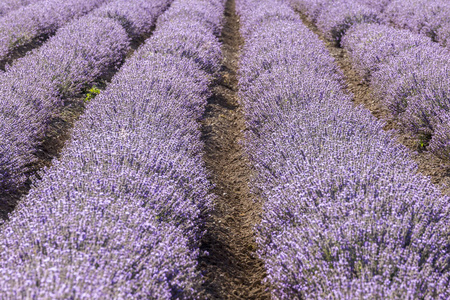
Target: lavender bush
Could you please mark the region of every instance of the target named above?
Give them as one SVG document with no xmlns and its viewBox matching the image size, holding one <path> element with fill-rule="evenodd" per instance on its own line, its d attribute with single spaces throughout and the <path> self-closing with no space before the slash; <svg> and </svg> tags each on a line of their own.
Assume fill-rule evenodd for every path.
<svg viewBox="0 0 450 300">
<path fill-rule="evenodd" d="M 107 18 L 111 18 L 119 22 L 124 27 L 131 38 L 138 38 L 150 32 L 155 23 L 156 18 L 167 8 L 168 1 L 164 1 L 160 0 L 156 1 L 135 0 L 133 1 L 115 1 L 107 4 L 94 11 L 92 15 Z"/>
<path fill-rule="evenodd" d="M 393 0 L 355 0 L 360 4 L 362 4 L 367 6 L 378 11 L 378 12 L 383 13 L 386 8 Z"/>
<path fill-rule="evenodd" d="M 224 20 L 223 15 L 223 0 L 216 0 L 212 1 L 193 1 L 190 6 L 187 7 L 183 2 L 175 2 L 172 6 L 173 8 L 158 19 L 158 26 L 162 26 L 166 22 L 171 22 L 176 20 L 179 22 L 184 21 L 188 22 L 191 21 L 203 27 L 206 26 L 208 30 L 212 30 L 214 35 L 218 36 L 221 32 L 223 28 L 223 24 Z"/>
<path fill-rule="evenodd" d="M 384 12 L 384 17 L 386 21 L 394 24 L 399 27 L 411 30 L 416 33 L 424 34 L 432 38 L 433 40 L 441 42 L 442 45 L 446 45 L 447 38 L 449 34 L 450 14 L 450 3 L 446 0 L 393 0 L 386 8 Z"/>
<path fill-rule="evenodd" d="M 369 78 L 371 73 L 377 70 L 382 63 L 387 63 L 391 58 L 401 54 L 403 51 L 422 46 L 432 47 L 434 43 L 430 39 L 413 33 L 407 30 L 399 30 L 386 25 L 368 24 L 361 24 L 349 29 L 347 33 L 342 39 L 341 46 L 347 50 L 352 61 L 353 66 L 362 78 Z"/>
<path fill-rule="evenodd" d="M 389 108 L 393 118 L 406 128 L 418 138 L 418 142 L 424 145 L 431 141 L 432 145 L 431 150 L 436 154 L 448 160 L 450 150 L 448 136 L 445 132 L 450 130 L 449 124 L 444 116 L 450 111 L 450 53 L 426 37 L 411 33 L 407 30 L 402 30 L 380 25 L 360 25 L 349 30 L 342 43 L 343 47 L 347 49 L 355 67 L 363 75 L 371 74 L 368 78 L 373 89 L 375 98 Z M 435 134 L 437 128 L 439 128 L 439 134 Z"/>
<path fill-rule="evenodd" d="M 162 16 L 158 21 L 157 26 L 161 27 L 157 30 L 157 36 L 168 36 L 171 38 L 157 38 L 148 46 L 137 54 L 143 57 L 149 57 L 158 54 L 165 56 L 170 56 L 189 59 L 197 64 L 203 70 L 213 75 L 220 70 L 222 57 L 221 46 L 216 35 L 220 32 L 223 27 L 223 17 L 224 5 L 222 0 L 204 1 L 198 1 L 187 7 L 184 3 L 175 3 L 172 9 Z M 172 26 L 164 26 L 169 22 Z M 197 6 L 203 8 L 197 10 Z"/>
<path fill-rule="evenodd" d="M 28 6 L 23 7 L 1 18 L 0 19 L 0 61 L 7 59 L 12 52 L 14 50 L 21 46 L 27 45 L 37 39 L 53 34 L 56 30 L 70 21 L 83 15 L 95 8 L 99 6 L 107 0 L 44 0 Z"/>
<path fill-rule="evenodd" d="M 250 185 L 263 196 L 264 202 L 262 223 L 258 228 L 259 255 L 264 259 L 275 299 L 446 299 L 450 297 L 448 287 L 450 283 L 450 199 L 441 195 L 428 179 L 417 173 L 417 167 L 402 146 L 395 143 L 392 136 L 382 130 L 383 124 L 376 120 L 366 109 L 351 106 L 350 97 L 344 93 L 335 66 L 323 43 L 297 19 L 293 11 L 278 22 L 263 22 L 249 34 L 245 22 L 261 3 L 255 0 L 239 1 L 238 10 L 247 40 L 241 57 L 240 94 L 248 125 L 246 146 L 257 172 Z M 273 7 L 280 7 L 280 13 L 287 10 L 283 4 L 275 0 L 265 0 Z M 251 78 L 247 78 L 248 70 L 252 69 Z M 318 63 L 322 62 L 321 67 L 310 68 Z"/>
<path fill-rule="evenodd" d="M 449 48 L 450 48 L 450 22 L 444 24 L 438 29 L 437 34 L 437 40 L 441 45 L 446 46 Z"/>
<path fill-rule="evenodd" d="M 198 43 L 198 37 L 222 24 L 223 16 L 210 22 L 211 18 L 206 9 L 212 5 L 224 11 L 224 3 L 220 1 L 191 0 L 176 0 L 166 13 L 172 18 L 165 19 L 146 43 L 130 58 L 113 78 L 111 84 L 87 106 L 85 113 L 75 125 L 73 134 L 59 158 L 47 170 L 3 226 L 0 233 L 0 294 L 2 298 L 109 299 L 196 299 L 200 296 L 201 277 L 197 270 L 198 242 L 202 234 L 199 228 L 201 221 L 200 214 L 212 210 L 212 196 L 208 193 L 211 187 L 202 160 L 203 145 L 197 119 L 202 116 L 209 94 L 209 86 L 213 77 L 209 70 L 219 68 L 220 60 L 201 61 L 183 54 L 182 46 L 204 58 L 209 57 L 209 49 L 220 47 L 217 36 L 207 35 L 206 46 Z M 198 16 L 205 15 L 204 22 L 198 17 L 190 23 L 181 23 L 190 13 Z M 181 45 L 177 51 L 164 50 L 162 44 L 171 49 L 172 44 Z"/>
<path fill-rule="evenodd" d="M 102 74 L 110 67 L 118 63 L 123 58 L 128 46 L 128 37 L 120 25 L 111 20 L 94 17 L 87 17 L 75 22 L 60 30 L 58 34 L 40 49 L 21 59 L 0 78 L 0 110 L 2 126 L 5 133 L 0 136 L 0 187 L 2 192 L 13 192 L 23 184 L 26 178 L 24 174 L 29 171 L 29 167 L 37 158 L 35 154 L 45 135 L 47 125 L 51 117 L 59 111 L 63 104 L 63 98 L 79 93 L 84 86 Z"/>
<path fill-rule="evenodd" d="M 63 27 L 42 47 L 19 60 L 3 74 L 0 80 L 0 110 L 2 126 L 5 134 L 0 136 L 0 192 L 5 193 L 15 193 L 23 185 L 27 178 L 27 174 L 37 159 L 36 154 L 45 136 L 47 125 L 53 116 L 57 116 L 63 104 L 63 98 L 75 96 L 97 79 L 113 68 L 122 61 L 129 48 L 129 38 L 124 29 L 115 18 L 95 16 L 99 13 L 95 11 L 90 14 Z M 131 25 L 136 18 L 136 12 L 140 13 L 142 19 L 146 19 L 149 28 L 142 28 L 143 35 L 155 23 L 157 14 L 162 12 L 168 1 L 164 0 L 154 2 L 154 11 L 136 8 L 142 8 L 140 0 L 130 1 L 119 0 L 115 2 L 127 2 L 121 6 L 130 8 L 122 11 L 123 19 L 127 19 Z M 133 17 L 125 17 L 127 10 L 131 12 Z M 129 25 L 137 30 L 139 26 Z M 102 7 L 98 10 L 104 11 Z"/>
<path fill-rule="evenodd" d="M 346 30 L 355 24 L 366 23 L 376 23 L 380 22 L 380 17 L 378 11 L 367 6 L 351 0 L 335 0 L 337 1 L 328 2 L 323 8 L 317 18 L 317 27 L 324 32 L 326 37 L 331 41 L 339 43 Z"/>
<path fill-rule="evenodd" d="M 287 3 L 293 8 L 297 10 L 306 15 L 306 16 L 311 22 L 316 23 L 319 15 L 323 9 L 331 0 L 287 0 Z"/>
<path fill-rule="evenodd" d="M 346 30 L 355 24 L 366 23 L 377 23 L 381 22 L 381 11 L 387 1 L 381 1 L 359 0 L 355 1 L 349 0 L 289 0 L 288 2 L 293 8 L 305 14 L 310 21 L 316 24 L 319 29 L 323 31 L 327 39 L 338 44 L 345 33 Z"/>
<path fill-rule="evenodd" d="M 36 3 L 44 0 L 3 0 L 0 4 L 0 16 L 2 16 L 21 7 L 35 3 Z"/>
</svg>

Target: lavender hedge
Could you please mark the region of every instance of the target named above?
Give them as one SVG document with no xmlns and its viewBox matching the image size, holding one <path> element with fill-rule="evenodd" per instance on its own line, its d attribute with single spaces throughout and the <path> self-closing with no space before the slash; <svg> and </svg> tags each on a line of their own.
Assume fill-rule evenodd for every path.
<svg viewBox="0 0 450 300">
<path fill-rule="evenodd" d="M 446 0 L 333 0 L 286 0 L 290 5 L 303 13 L 325 33 L 326 37 L 332 41 L 339 41 L 347 29 L 354 24 L 367 23 L 377 23 L 391 25 L 410 30 L 415 33 L 420 33 L 431 37 L 433 41 L 438 42 L 443 46 L 448 45 L 450 38 L 450 3 Z"/>
<path fill-rule="evenodd" d="M 374 97 L 390 110 L 392 117 L 414 135 L 422 145 L 430 143 L 430 150 L 442 158 L 450 159 L 450 141 L 449 137 L 450 127 L 447 117 L 450 111 L 450 53 L 446 50 L 422 35 L 414 34 L 407 30 L 403 30 L 381 25 L 359 25 L 349 30 L 342 43 L 343 47 L 347 49 L 355 67 L 359 72 L 367 77 L 374 91 Z"/>
<path fill-rule="evenodd" d="M 105 299 L 197 299 L 200 295 L 201 277 L 197 270 L 198 242 L 202 234 L 200 213 L 207 213 L 212 205 L 211 187 L 202 160 L 203 145 L 197 119 L 202 116 L 209 94 L 209 86 L 214 75 L 209 70 L 219 68 L 220 60 L 206 61 L 196 59 L 209 57 L 210 49 L 221 49 L 217 36 L 207 35 L 206 45 L 197 43 L 199 37 L 220 27 L 223 19 L 224 3 L 219 0 L 176 0 L 166 13 L 151 38 L 130 58 L 113 78 L 111 84 L 87 106 L 85 113 L 75 125 L 73 135 L 61 154 L 10 216 L 10 221 L 4 224 L 0 233 L 0 294 L 2 298 Z M 212 5 L 217 8 L 212 16 L 207 9 Z"/>
<path fill-rule="evenodd" d="M 0 19 L 0 62 L 8 59 L 12 52 L 19 47 L 29 44 L 39 38 L 43 38 L 56 32 L 56 30 L 70 21 L 83 15 L 105 2 L 110 0 L 45 0 L 19 9 L 14 11 Z"/>
<path fill-rule="evenodd" d="M 338 45 L 345 31 L 355 24 L 366 23 L 379 23 L 382 21 L 381 12 L 383 6 L 386 1 L 380 1 L 371 3 L 370 0 L 359 0 L 355 1 L 351 0 L 289 0 L 288 3 L 294 8 L 305 14 L 309 20 L 316 24 L 319 29 L 324 33 L 326 38 Z"/>
<path fill-rule="evenodd" d="M 367 24 L 362 24 L 350 29 L 348 33 L 342 40 L 341 44 L 343 48 L 347 50 L 352 61 L 352 65 L 362 78 L 368 79 L 374 72 L 378 70 L 380 65 L 387 62 L 394 57 L 400 55 L 404 51 L 419 47 L 433 47 L 433 43 L 430 39 L 413 33 L 407 30 L 399 30 L 385 25 Z"/>
<path fill-rule="evenodd" d="M 386 21 L 396 25 L 396 26 L 410 30 L 416 33 L 420 33 L 428 36 L 442 45 L 450 46 L 449 42 L 450 28 L 450 5 L 449 1 L 445 0 L 393 0 L 386 8 L 384 12 L 384 17 Z"/>
<path fill-rule="evenodd" d="M 4 1 L 0 2 L 0 16 L 2 16 L 21 7 L 32 4 L 43 0 L 2 0 Z"/>
<path fill-rule="evenodd" d="M 140 0 L 135 0 L 131 2 L 125 1 L 117 1 L 111 2 L 101 7 L 93 12 L 92 15 L 105 18 L 111 18 L 121 24 L 125 29 L 131 38 L 138 38 L 149 33 L 152 29 L 158 16 L 167 8 L 167 4 L 171 1 L 164 1 L 160 0 L 156 1 Z"/>
<path fill-rule="evenodd" d="M 337 0 L 328 3 L 324 6 L 317 19 L 316 25 L 325 35 L 330 40 L 339 43 L 346 30 L 355 24 L 366 23 L 380 23 L 380 15 L 378 11 L 363 4 L 361 4 L 352 0 Z"/>
<path fill-rule="evenodd" d="M 264 259 L 275 299 L 448 299 L 450 295 L 450 199 L 441 195 L 428 179 L 417 172 L 417 167 L 403 147 L 395 143 L 393 136 L 382 129 L 383 124 L 363 108 L 352 106 L 350 96 L 342 91 L 341 77 L 333 60 L 320 40 L 304 26 L 293 11 L 289 12 L 283 4 L 275 0 L 247 0 L 238 2 L 238 11 L 241 18 L 242 32 L 246 40 L 241 56 L 240 95 L 248 125 L 246 148 L 257 171 L 250 185 L 262 195 L 264 202 L 262 223 L 258 228 L 259 256 Z M 289 13 L 278 21 L 262 21 L 250 30 L 246 21 L 252 17 L 262 4 L 280 8 L 279 13 Z M 253 70 L 249 79 L 248 70 Z"/>
<path fill-rule="evenodd" d="M 441 44 L 447 39 L 450 12 L 447 4 L 439 0 L 427 1 L 411 0 L 411 5 L 405 5 L 404 1 L 392 1 L 376 2 L 380 5 L 372 5 L 370 0 L 359 0 L 355 2 L 346 0 L 289 0 L 290 5 L 306 14 L 325 34 L 328 39 L 338 43 L 349 51 L 355 68 L 364 79 L 370 80 L 375 91 L 375 97 L 390 109 L 393 117 L 416 137 L 419 146 L 424 147 L 428 146 L 433 153 L 445 159 L 450 158 L 449 139 L 447 116 L 450 109 L 449 99 L 448 52 L 426 37 L 378 23 L 390 22 L 413 31 L 426 34 L 439 41 L 437 33 L 439 31 Z"/>
<path fill-rule="evenodd" d="M 103 17 L 97 16 L 116 4 L 112 3 L 106 8 L 102 8 L 63 27 L 42 47 L 19 60 L 0 77 L 0 108 L 1 122 L 4 134 L 0 135 L 0 192 L 4 194 L 14 193 L 22 187 L 26 180 L 27 176 L 37 159 L 37 152 L 45 136 L 48 124 L 52 118 L 58 115 L 63 104 L 64 98 L 75 96 L 122 61 L 129 48 L 129 38 L 125 30 L 114 17 L 107 16 Z M 143 34 L 155 23 L 157 15 L 161 13 L 169 1 L 163 0 L 154 2 L 153 9 L 142 9 L 141 0 L 129 1 L 119 0 L 115 3 L 123 2 L 122 8 L 128 5 L 129 9 L 123 9 L 121 20 L 126 20 L 137 34 L 140 25 L 133 26 L 133 20 L 137 20 L 136 11 L 140 14 L 141 19 L 146 19 L 149 26 L 141 29 Z M 131 12 L 129 18 L 126 12 Z"/>
</svg>

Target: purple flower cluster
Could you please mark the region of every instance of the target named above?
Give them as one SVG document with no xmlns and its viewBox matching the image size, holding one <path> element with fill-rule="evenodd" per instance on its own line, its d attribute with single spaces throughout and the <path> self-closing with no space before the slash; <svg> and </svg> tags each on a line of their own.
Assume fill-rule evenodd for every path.
<svg viewBox="0 0 450 300">
<path fill-rule="evenodd" d="M 139 33 L 145 34 L 156 21 L 156 18 L 170 2 L 166 0 L 155 1 L 152 5 L 153 9 L 142 9 L 142 0 L 127 1 L 123 0 L 118 0 L 108 6 L 72 22 L 58 30 L 55 36 L 40 48 L 19 60 L 0 77 L 0 111 L 3 133 L 0 137 L 0 193 L 13 192 L 20 188 L 27 179 L 25 175 L 37 158 L 36 153 L 44 138 L 49 120 L 58 114 L 63 104 L 63 98 L 75 96 L 116 65 L 122 61 L 129 48 L 129 37 L 120 23 L 112 16 L 100 17 L 101 13 L 122 2 L 121 20 L 125 20 L 133 30 L 135 34 Z M 140 19 L 145 19 L 148 24 L 148 28 L 142 28 Z M 140 12 L 140 18 L 135 14 Z M 138 22 L 135 27 L 134 19 Z"/>
<path fill-rule="evenodd" d="M 35 3 L 44 0 L 4 0 L 0 2 L 0 16 L 2 16 L 21 7 Z"/>
<path fill-rule="evenodd" d="M 384 12 L 384 16 L 387 21 L 402 28 L 408 29 L 416 33 L 424 34 L 430 37 L 444 46 L 450 46 L 449 40 L 450 30 L 450 2 L 447 0 L 393 0 L 386 8 Z"/>
<path fill-rule="evenodd" d="M 381 13 L 384 12 L 384 11 L 389 3 L 394 0 L 355 0 L 360 4 L 362 4 L 367 6 L 371 8 L 376 10 Z"/>
<path fill-rule="evenodd" d="M 296 9 L 306 14 L 310 21 L 316 23 L 317 27 L 324 32 L 325 35 L 329 40 L 339 44 L 340 41 L 346 30 L 355 24 L 366 23 L 377 23 L 381 22 L 381 8 L 386 1 L 379 1 L 371 5 L 369 0 L 365 0 L 289 0 L 290 5 Z"/>
<path fill-rule="evenodd" d="M 203 145 L 197 119 L 201 117 L 210 94 L 209 87 L 214 75 L 209 72 L 220 67 L 221 60 L 210 54 L 221 47 L 218 38 L 210 33 L 222 26 L 224 4 L 222 0 L 176 0 L 161 18 L 153 35 L 123 66 L 106 89 L 87 106 L 85 113 L 75 125 L 72 137 L 61 154 L 10 216 L 10 221 L 2 226 L 0 234 L 0 298 L 79 299 L 197 299 L 202 281 L 197 269 L 198 243 L 202 234 L 200 214 L 211 210 L 213 197 L 209 192 L 211 187 L 202 158 Z"/>
<path fill-rule="evenodd" d="M 399 30 L 385 25 L 367 24 L 361 24 L 349 30 L 347 34 L 342 38 L 341 46 L 347 50 L 352 61 L 352 65 L 362 78 L 368 79 L 370 75 L 379 69 L 381 64 L 388 63 L 391 58 L 399 55 L 405 51 L 409 51 L 418 47 L 433 47 L 434 43 L 428 38 L 413 33 L 407 30 Z"/>
<path fill-rule="evenodd" d="M 410 30 L 415 33 L 419 33 L 427 35 L 444 46 L 449 45 L 450 37 L 450 2 L 446 0 L 286 0 L 292 7 L 306 14 L 309 20 L 315 23 L 325 34 L 330 40 L 339 42 L 340 38 L 345 32 L 350 27 L 354 24 L 367 23 L 379 23 L 393 25 Z"/>
<path fill-rule="evenodd" d="M 28 44 L 37 39 L 53 34 L 56 30 L 70 21 L 83 15 L 102 4 L 107 0 L 45 0 L 16 10 L 5 16 L 0 19 L 0 61 L 7 59 L 13 50 L 17 48 Z"/>
<path fill-rule="evenodd" d="M 156 39 L 143 51 L 138 54 L 144 57 L 152 55 L 160 54 L 164 56 L 171 56 L 189 59 L 197 64 L 203 70 L 211 74 L 218 72 L 221 66 L 222 57 L 221 44 L 217 42 L 217 34 L 221 32 L 223 16 L 223 0 L 214 0 L 208 1 L 197 1 L 192 3 L 191 10 L 186 10 L 186 4 L 182 2 L 177 2 L 173 4 L 174 9 L 170 10 L 159 19 L 157 24 L 158 30 L 158 36 L 169 36 L 172 38 L 166 38 Z M 165 26 L 166 22 L 172 26 Z"/>
<path fill-rule="evenodd" d="M 107 4 L 94 11 L 91 15 L 106 18 L 110 18 L 120 23 L 125 29 L 131 38 L 138 38 L 149 33 L 154 25 L 157 18 L 167 7 L 167 4 L 171 1 L 156 0 L 158 1 L 138 0 L 132 1 L 114 1 Z"/>
<path fill-rule="evenodd" d="M 342 42 L 342 46 L 347 49 L 356 69 L 369 80 L 374 92 L 375 98 L 389 108 L 392 115 L 396 120 L 418 138 L 420 143 L 428 143 L 431 137 L 430 148 L 436 155 L 450 159 L 450 125 L 448 118 L 450 111 L 450 53 L 444 48 L 433 42 L 428 38 L 418 34 L 414 34 L 407 30 L 395 29 L 391 27 L 382 25 L 358 25 L 348 31 Z"/>
<path fill-rule="evenodd" d="M 337 0 L 335 1 L 329 2 L 325 5 L 317 18 L 317 27 L 324 32 L 326 37 L 331 41 L 339 43 L 346 30 L 355 24 L 366 23 L 380 23 L 379 12 L 375 9 L 371 8 L 363 4 L 358 3 L 353 0 Z"/>
<path fill-rule="evenodd" d="M 417 173 L 417 167 L 403 146 L 397 144 L 391 134 L 384 131 L 382 123 L 361 107 L 354 107 L 342 88 L 341 77 L 324 44 L 305 27 L 293 11 L 288 13 L 284 4 L 275 0 L 242 0 L 237 7 L 245 41 L 240 62 L 240 95 L 248 125 L 246 148 L 257 171 L 250 186 L 264 198 L 262 222 L 258 228 L 259 255 L 264 260 L 275 299 L 449 299 L 450 292 L 450 199 L 441 195 L 439 190 L 430 183 L 429 179 Z M 265 20 L 259 15 L 260 7 L 279 8 L 279 14 L 287 14 L 277 20 Z M 246 23 L 257 13 L 261 21 L 256 27 Z"/>
<path fill-rule="evenodd" d="M 425 36 L 412 33 L 411 31 L 426 34 L 444 44 L 449 37 L 450 7 L 447 1 L 435 0 L 431 1 L 410 0 L 408 6 L 402 1 L 383 1 L 374 6 L 370 0 L 349 1 L 345 0 L 290 0 L 290 5 L 304 12 L 324 32 L 328 39 L 337 42 L 341 41 L 341 45 L 349 51 L 355 68 L 364 79 L 369 79 L 375 92 L 375 97 L 389 108 L 393 116 L 415 136 L 421 146 L 426 146 L 437 155 L 445 159 L 450 158 L 449 123 L 447 122 L 450 109 L 449 53 Z M 385 25 L 369 24 L 390 22 L 410 30 L 401 30 Z"/>
</svg>

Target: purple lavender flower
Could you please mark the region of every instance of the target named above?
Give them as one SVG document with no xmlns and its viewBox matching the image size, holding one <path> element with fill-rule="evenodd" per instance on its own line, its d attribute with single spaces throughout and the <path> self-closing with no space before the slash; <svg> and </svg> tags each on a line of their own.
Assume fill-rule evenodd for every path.
<svg viewBox="0 0 450 300">
<path fill-rule="evenodd" d="M 264 200 L 262 221 L 258 229 L 259 255 L 265 262 L 273 297 L 277 299 L 410 299 L 422 298 L 439 299 L 449 298 L 450 275 L 449 271 L 450 199 L 441 195 L 440 191 L 430 183 L 429 179 L 417 173 L 417 167 L 403 146 L 397 144 L 390 133 L 383 131 L 383 123 L 375 119 L 368 110 L 351 105 L 351 96 L 344 93 L 337 69 L 322 42 L 295 18 L 295 12 L 289 12 L 277 22 L 267 21 L 250 30 L 242 23 L 243 32 L 248 36 L 241 55 L 240 94 L 248 126 L 246 148 L 257 171 L 250 185 Z M 249 20 L 261 1 L 241 1 L 237 7 L 241 20 Z M 266 0 L 266 4 L 285 12 L 284 4 L 275 0 Z M 378 47 L 369 43 L 369 49 Z M 357 42 L 352 47 L 359 50 Z"/>
<path fill-rule="evenodd" d="M 42 0 L 30 5 L 18 9 L 5 16 L 0 18 L 0 61 L 7 59 L 13 50 L 30 43 L 40 38 L 44 38 L 56 32 L 56 30 L 70 21 L 79 17 L 85 14 L 104 3 L 107 0 L 71 0 L 67 1 L 55 0 Z"/>
<path fill-rule="evenodd" d="M 72 137 L 52 166 L 41 173 L 42 180 L 38 181 L 0 230 L 0 298 L 53 298 L 100 299 L 104 298 L 133 299 L 199 299 L 202 280 L 197 268 L 198 246 L 202 234 L 200 214 L 208 213 L 212 208 L 211 188 L 202 159 L 203 144 L 197 119 L 203 114 L 210 93 L 209 86 L 214 75 L 208 72 L 219 67 L 221 61 L 210 55 L 210 49 L 220 48 L 218 38 L 210 33 L 223 21 L 197 18 L 191 23 L 178 21 L 186 18 L 184 12 L 207 16 L 207 8 L 212 4 L 224 11 L 224 3 L 203 1 L 179 0 L 165 13 L 172 17 L 161 23 L 152 36 L 122 67 L 105 90 L 88 104 L 85 112 L 74 126 Z M 180 44 L 178 51 L 169 51 L 174 40 Z M 196 57 L 183 55 L 183 48 L 196 53 Z M 197 42 L 201 36 L 210 47 Z"/>
<path fill-rule="evenodd" d="M 0 16 L 2 16 L 8 13 L 20 8 L 44 0 L 3 0 L 0 4 Z"/>
<path fill-rule="evenodd" d="M 411 30 L 411 31 L 429 36 L 434 40 L 441 42 L 443 46 L 446 42 L 445 36 L 448 36 L 448 24 L 450 24 L 450 6 L 448 1 L 444 0 L 393 0 L 386 8 L 384 12 L 384 17 L 386 21 L 394 24 L 399 27 Z"/>
</svg>

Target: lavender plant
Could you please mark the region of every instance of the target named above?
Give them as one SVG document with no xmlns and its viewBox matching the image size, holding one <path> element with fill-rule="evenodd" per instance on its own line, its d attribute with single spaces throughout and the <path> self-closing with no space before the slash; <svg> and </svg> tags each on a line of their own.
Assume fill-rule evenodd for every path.
<svg viewBox="0 0 450 300">
<path fill-rule="evenodd" d="M 420 33 L 431 37 L 434 41 L 438 41 L 445 46 L 449 34 L 450 14 L 450 5 L 448 1 L 444 0 L 393 0 L 386 8 L 384 12 L 384 17 L 386 21 L 396 25 L 397 27 L 408 29 L 416 33 Z"/>
<path fill-rule="evenodd" d="M 348 51 L 350 57 L 354 68 L 362 78 L 369 79 L 371 74 L 379 69 L 379 66 L 384 63 L 389 63 L 389 60 L 396 56 L 400 55 L 404 51 L 422 46 L 433 47 L 433 43 L 430 39 L 413 33 L 407 30 L 399 30 L 386 25 L 368 24 L 361 24 L 349 29 L 347 33 L 342 39 L 341 46 Z"/>
<path fill-rule="evenodd" d="M 355 24 L 366 23 L 380 23 L 380 15 L 378 11 L 367 6 L 351 0 L 337 0 L 326 3 L 317 18 L 317 27 L 324 32 L 325 36 L 331 41 L 333 41 L 338 44 L 346 31 L 348 29 Z"/>
<path fill-rule="evenodd" d="M 287 3 L 293 8 L 306 15 L 306 16 L 311 22 L 316 23 L 319 15 L 323 9 L 325 5 L 332 1 L 330 0 L 288 0 Z"/>
<path fill-rule="evenodd" d="M 57 29 L 74 19 L 78 18 L 104 3 L 106 0 L 71 0 L 67 1 L 55 0 L 43 0 L 16 10 L 5 16 L 0 19 L 0 61 L 6 60 L 15 49 L 28 44 L 40 38 L 43 38 L 56 32 Z"/>
<path fill-rule="evenodd" d="M 39 1 L 43 1 L 41 0 L 5 0 L 0 3 L 0 16 L 2 16 L 10 12 L 20 8 L 24 6 L 39 2 Z"/>
<path fill-rule="evenodd" d="M 109 2 L 93 12 L 93 15 L 96 16 L 113 19 L 119 22 L 125 29 L 131 38 L 138 38 L 149 33 L 155 24 L 155 21 L 160 14 L 167 8 L 168 1 L 160 1 L 162 0 L 154 1 L 137 0 L 133 1 L 119 1 Z"/>
<path fill-rule="evenodd" d="M 382 19 L 381 14 L 382 9 L 387 1 L 381 1 L 359 0 L 355 1 L 345 0 L 289 0 L 288 3 L 294 8 L 307 16 L 310 21 L 316 24 L 319 29 L 323 31 L 327 39 L 339 45 L 339 43 L 346 30 L 355 24 L 368 23 L 380 23 Z"/>
<path fill-rule="evenodd" d="M 58 115 L 62 107 L 64 98 L 75 96 L 121 62 L 129 48 L 129 37 L 123 27 L 114 18 L 97 16 L 98 12 L 94 12 L 63 27 L 42 47 L 19 60 L 3 74 L 0 80 L 0 110 L 2 126 L 5 134 L 0 136 L 0 189 L 3 194 L 16 193 L 24 184 L 37 159 L 37 152 L 45 136 L 48 124 L 53 117 Z M 162 0 L 153 4 L 154 10 L 136 9 L 141 7 L 139 0 L 133 1 L 119 0 L 115 2 L 126 2 L 129 9 L 122 12 L 124 16 L 128 10 L 135 16 L 136 11 L 141 13 L 141 18 L 154 21 L 146 21 L 150 27 L 156 20 L 156 16 L 168 5 L 168 1 Z M 130 22 L 137 17 L 128 17 Z M 143 35 L 149 28 L 142 30 Z"/>
<path fill-rule="evenodd" d="M 450 110 L 450 79 L 449 75 L 450 65 L 450 53 L 444 48 L 432 42 L 429 38 L 403 30 L 381 25 L 360 25 L 350 29 L 343 40 L 342 45 L 348 52 L 356 69 L 369 80 L 374 92 L 374 97 L 384 105 L 389 108 L 393 119 L 409 130 L 417 139 L 419 144 L 426 145 L 430 142 L 434 145 L 430 149 L 437 155 L 447 159 L 449 150 L 445 148 L 448 143 L 445 132 L 449 130 L 449 124 L 444 117 Z M 440 134 L 435 134 L 436 128 L 439 128 Z"/>
<path fill-rule="evenodd" d="M 240 94 L 248 125 L 246 148 L 257 171 L 250 186 L 262 195 L 264 202 L 262 222 L 258 229 L 259 256 L 264 260 L 275 299 L 446 299 L 450 297 L 448 287 L 450 283 L 450 202 L 427 178 L 417 173 L 417 167 L 403 146 L 396 144 L 391 134 L 382 130 L 383 123 L 377 120 L 367 110 L 351 105 L 351 96 L 344 93 L 333 62 L 323 43 L 302 24 L 292 11 L 278 22 L 263 22 L 249 33 L 245 22 L 261 3 L 255 0 L 238 1 L 237 11 L 241 17 L 242 31 L 247 37 L 241 58 Z M 265 0 L 273 7 L 280 7 L 280 13 L 287 10 L 282 3 L 275 0 Z M 309 67 L 325 59 L 329 62 L 316 68 Z M 253 70 L 248 79 L 248 70 Z"/>
<path fill-rule="evenodd" d="M 2 298 L 111 299 L 197 299 L 200 295 L 201 277 L 197 270 L 198 242 L 202 234 L 200 214 L 212 210 L 212 196 L 208 193 L 211 187 L 202 160 L 203 145 L 197 120 L 204 112 L 212 78 L 211 69 L 218 69 L 221 60 L 201 61 L 183 54 L 182 47 L 196 52 L 199 57 L 208 58 L 209 48 L 220 47 L 217 36 L 208 35 L 207 48 L 196 40 L 208 29 L 212 31 L 222 23 L 223 16 L 212 22 L 207 10 L 211 5 L 224 10 L 224 3 L 220 1 L 196 0 L 193 6 L 191 0 L 177 0 L 165 13 L 172 17 L 159 24 L 152 36 L 123 66 L 113 78 L 111 84 L 88 104 L 85 113 L 75 125 L 73 135 L 58 159 L 46 171 L 2 227 L 0 233 L 0 294 Z M 181 23 L 190 13 L 198 16 L 205 15 L 204 23 L 197 17 L 192 23 Z M 181 45 L 178 51 L 170 51 L 172 43 Z"/>
</svg>

